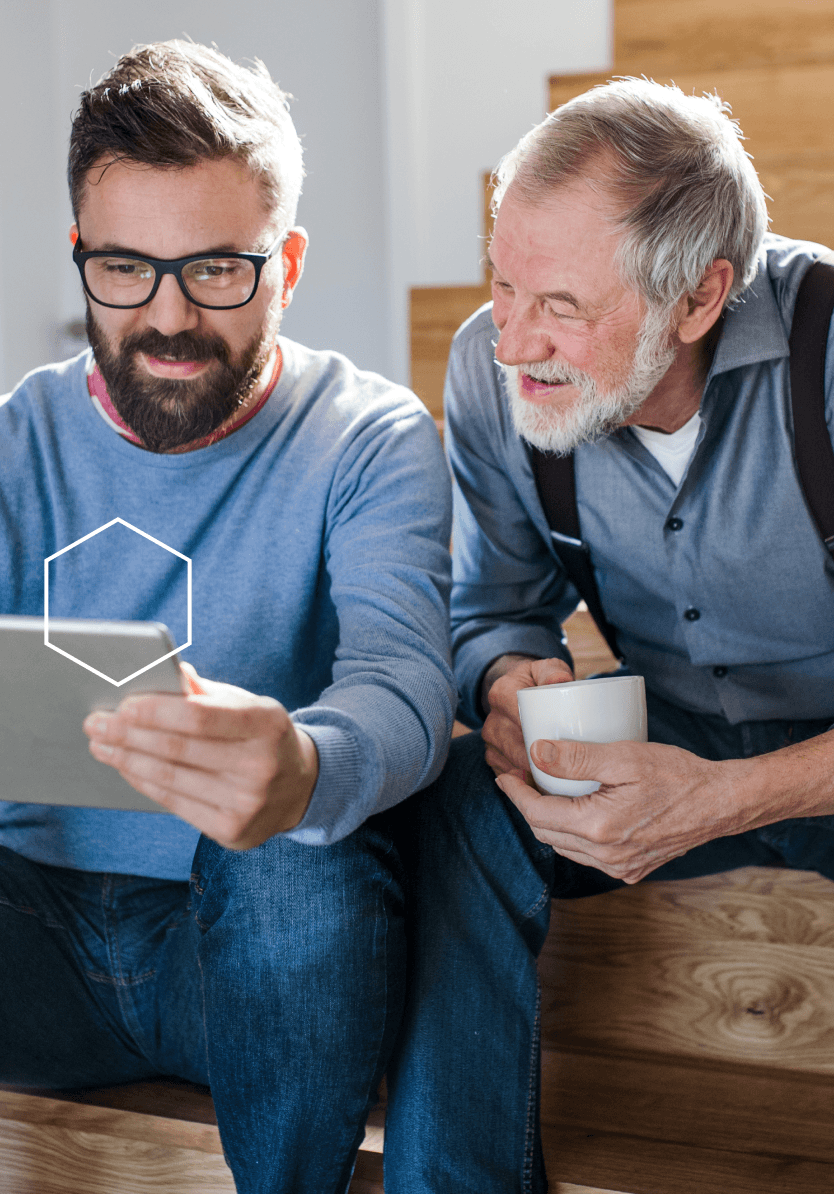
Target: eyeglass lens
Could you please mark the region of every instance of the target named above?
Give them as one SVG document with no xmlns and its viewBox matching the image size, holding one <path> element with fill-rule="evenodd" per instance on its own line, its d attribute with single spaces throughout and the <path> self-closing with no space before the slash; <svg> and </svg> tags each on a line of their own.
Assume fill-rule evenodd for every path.
<svg viewBox="0 0 834 1194">
<path fill-rule="evenodd" d="M 207 258 L 189 263 L 182 268 L 182 278 L 186 291 L 197 302 L 207 306 L 230 307 L 247 302 L 253 293 L 256 281 L 256 271 L 253 262 L 232 258 Z M 148 298 L 155 284 L 156 271 L 150 263 L 137 259 L 115 255 L 88 259 L 85 264 L 85 280 L 93 297 L 107 304 L 126 307 L 140 304 Z"/>
</svg>

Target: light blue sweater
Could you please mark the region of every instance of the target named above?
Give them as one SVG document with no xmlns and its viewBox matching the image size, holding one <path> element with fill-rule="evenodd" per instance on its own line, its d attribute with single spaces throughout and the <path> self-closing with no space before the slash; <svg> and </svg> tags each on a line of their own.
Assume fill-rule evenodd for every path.
<svg viewBox="0 0 834 1194">
<path fill-rule="evenodd" d="M 454 714 L 454 689 L 448 662 L 449 484 L 433 420 L 413 395 L 375 375 L 358 371 L 343 357 L 280 340 L 285 362 L 281 378 L 262 411 L 231 436 L 207 448 L 180 455 L 156 455 L 129 444 L 105 423 L 90 401 L 85 378 L 90 355 L 36 371 L 0 403 L 0 612 L 43 616 L 43 560 L 117 516 L 193 560 L 193 645 L 183 653 L 201 675 L 279 699 L 314 739 L 321 760 L 319 777 L 308 811 L 291 838 L 309 844 L 331 843 L 434 779 L 444 760 Z M 0 770 L 0 844 L 52 865 L 181 879 L 189 874 L 198 832 L 172 815 L 14 804 L 14 792 L 4 790 Z M 54 562 L 50 576 L 50 615 L 162 621 L 185 642 L 185 570 L 178 558 L 117 525 Z"/>
</svg>

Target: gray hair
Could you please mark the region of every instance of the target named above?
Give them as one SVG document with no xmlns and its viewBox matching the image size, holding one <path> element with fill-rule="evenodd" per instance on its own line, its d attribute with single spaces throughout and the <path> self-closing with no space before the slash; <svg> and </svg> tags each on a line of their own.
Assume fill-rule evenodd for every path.
<svg viewBox="0 0 834 1194">
<path fill-rule="evenodd" d="M 615 202 L 614 225 L 623 233 L 616 261 L 624 284 L 641 295 L 650 306 L 672 307 L 684 296 L 695 292 L 712 262 L 721 257 L 730 261 L 735 274 L 728 302 L 737 299 L 755 277 L 758 251 L 768 223 L 765 196 L 728 105 L 716 95 L 688 96 L 675 86 L 666 86 L 644 79 L 624 78 L 595 87 L 558 108 L 526 135 L 498 165 L 493 206 L 496 213 L 510 185 L 518 198 L 534 205 L 544 204 L 553 190 L 580 178 Z"/>
</svg>

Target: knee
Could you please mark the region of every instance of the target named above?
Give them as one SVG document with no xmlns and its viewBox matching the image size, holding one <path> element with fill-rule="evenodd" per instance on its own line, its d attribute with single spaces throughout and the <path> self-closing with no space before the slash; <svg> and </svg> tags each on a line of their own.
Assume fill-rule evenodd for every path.
<svg viewBox="0 0 834 1194">
<path fill-rule="evenodd" d="M 400 830 L 406 841 L 410 829 L 422 840 L 421 850 L 429 849 L 451 839 L 460 846 L 466 842 L 475 853 L 494 849 L 494 842 L 520 837 L 526 842 L 529 836 L 533 850 L 538 846 L 523 818 L 496 785 L 495 776 L 485 760 L 485 748 L 480 733 L 473 733 L 453 739 L 447 762 L 441 774 L 434 783 L 410 799 L 404 809 L 408 824 Z"/>
<path fill-rule="evenodd" d="M 280 835 L 249 851 L 231 851 L 206 838 L 201 839 L 195 856 L 192 884 L 195 916 L 203 932 L 223 925 L 229 930 L 235 950 L 241 951 L 296 947 L 327 952 L 335 942 L 354 939 L 360 926 L 401 917 L 402 888 L 398 857 L 391 840 L 372 824 L 329 846 L 305 846 Z"/>
</svg>

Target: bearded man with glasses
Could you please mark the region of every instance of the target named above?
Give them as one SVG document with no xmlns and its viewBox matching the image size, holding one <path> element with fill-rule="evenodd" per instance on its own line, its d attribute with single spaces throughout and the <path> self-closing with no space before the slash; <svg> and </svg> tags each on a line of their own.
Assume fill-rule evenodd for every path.
<svg viewBox="0 0 834 1194">
<path fill-rule="evenodd" d="M 78 1088 L 172 1074 L 211 1086 L 225 1153 L 240 1191 L 344 1192 L 398 1027 L 403 995 L 402 877 L 387 810 L 438 776 L 451 732 L 454 700 L 447 641 L 449 501 L 447 474 L 433 422 L 414 396 L 332 353 L 310 351 L 279 335 L 281 317 L 301 276 L 308 238 L 294 222 L 302 178 L 301 149 L 282 94 L 259 63 L 251 71 L 200 45 L 171 42 L 136 48 L 80 100 L 69 147 L 73 255 L 85 290 L 91 354 L 34 372 L 0 404 L 0 614 L 39 615 L 44 611 L 43 561 L 86 536 L 79 583 L 50 582 L 50 615 L 177 622 L 184 593 L 171 551 L 149 556 L 94 531 L 117 518 L 193 560 L 192 695 L 131 697 L 112 713 L 93 713 L 84 724 L 93 755 L 174 816 L 74 807 L 18 803 L 7 786 L 0 808 L 0 1081 L 25 1085 Z"/>
</svg>

